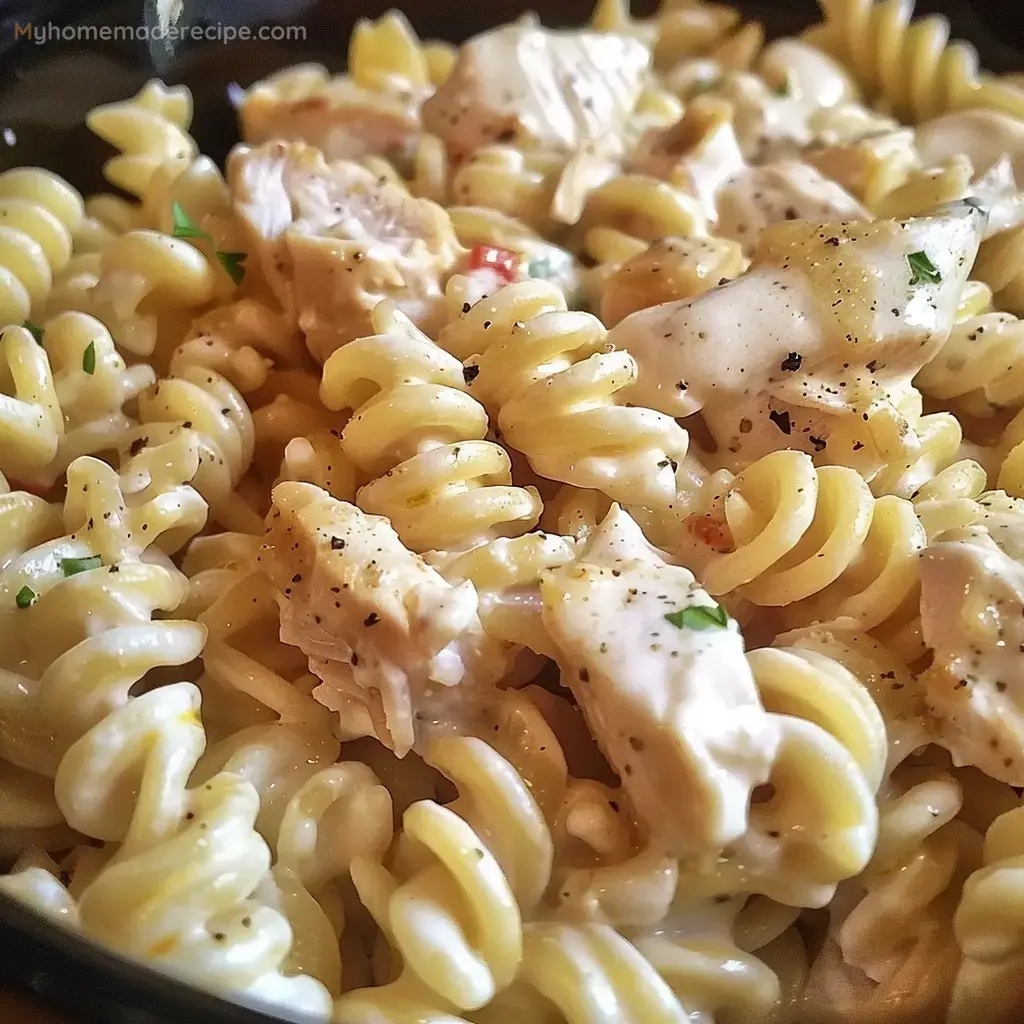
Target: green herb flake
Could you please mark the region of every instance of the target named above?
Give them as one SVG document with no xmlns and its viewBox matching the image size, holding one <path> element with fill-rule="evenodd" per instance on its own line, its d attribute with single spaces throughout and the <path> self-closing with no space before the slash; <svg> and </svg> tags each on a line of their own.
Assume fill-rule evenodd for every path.
<svg viewBox="0 0 1024 1024">
<path fill-rule="evenodd" d="M 27 320 L 22 323 L 23 328 L 30 332 L 37 343 L 41 345 L 43 340 L 43 330 L 39 325 Z"/>
<path fill-rule="evenodd" d="M 78 558 L 67 558 L 61 559 L 60 565 L 64 576 L 69 577 L 98 568 L 102 566 L 102 557 L 99 555 L 95 555 Z"/>
<path fill-rule="evenodd" d="M 231 278 L 235 285 L 239 285 L 245 277 L 245 269 L 242 265 L 247 258 L 248 253 L 242 252 L 237 252 L 217 251 L 216 256 L 224 269 Z"/>
<path fill-rule="evenodd" d="M 212 240 L 209 233 L 199 228 L 191 219 L 178 201 L 173 201 L 172 206 L 172 216 L 173 224 L 172 235 L 176 238 L 187 239 L 191 238 L 195 239 Z"/>
<path fill-rule="evenodd" d="M 773 94 L 778 97 L 783 98 L 790 96 L 792 91 L 792 85 L 789 73 L 787 72 L 786 77 L 780 85 L 772 88 Z"/>
<path fill-rule="evenodd" d="M 915 285 L 926 284 L 935 284 L 941 282 L 941 274 L 924 251 L 918 251 L 907 255 L 907 259 L 911 273 L 911 284 Z"/>
<path fill-rule="evenodd" d="M 664 618 L 671 624 L 677 628 L 682 629 L 704 630 L 725 628 L 730 620 L 726 611 L 722 606 L 716 604 L 712 606 L 692 605 L 678 611 L 666 614 Z"/>
<path fill-rule="evenodd" d="M 528 273 L 531 278 L 550 278 L 552 273 L 551 261 L 547 259 L 539 259 L 528 262 Z"/>
<path fill-rule="evenodd" d="M 89 375 L 93 375 L 96 367 L 96 354 L 95 343 L 91 340 L 83 352 L 82 364 L 82 368 L 85 373 Z"/>
<path fill-rule="evenodd" d="M 29 586 L 23 586 L 17 593 L 15 598 L 16 604 L 19 609 L 25 609 L 32 605 L 37 600 L 37 595 Z"/>
</svg>

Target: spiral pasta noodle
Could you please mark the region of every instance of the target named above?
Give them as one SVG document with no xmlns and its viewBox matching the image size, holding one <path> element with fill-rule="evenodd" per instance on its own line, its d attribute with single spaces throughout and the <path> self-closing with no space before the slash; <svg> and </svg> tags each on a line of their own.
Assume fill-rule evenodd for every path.
<svg viewBox="0 0 1024 1024">
<path fill-rule="evenodd" d="M 1008 407 L 1016 408 L 1024 399 L 1024 382 L 1021 378 L 1021 356 L 1024 351 L 1024 326 L 1015 316 L 1001 312 L 984 312 L 955 324 L 942 350 L 915 376 L 915 384 L 924 394 L 941 401 L 956 400 L 959 407 L 972 416 L 986 416 Z"/>
<path fill-rule="evenodd" d="M 19 324 L 28 319 L 33 310 L 39 310 L 48 298 L 56 275 L 67 266 L 72 255 L 73 235 L 80 227 L 84 214 L 82 198 L 76 190 L 60 177 L 41 168 L 14 168 L 0 174 L 0 278 L 0 325 Z"/>
<path fill-rule="evenodd" d="M 458 358 L 468 359 L 470 389 L 496 417 L 503 441 L 525 454 L 534 470 L 542 476 L 580 487 L 602 490 L 613 499 L 633 504 L 663 504 L 675 496 L 675 469 L 688 450 L 687 432 L 662 413 L 618 404 L 615 395 L 635 379 L 636 365 L 629 353 L 602 351 L 606 332 L 595 316 L 567 311 L 563 294 L 548 283 L 532 281 L 511 285 L 478 302 L 442 331 L 439 344 Z"/>
<path fill-rule="evenodd" d="M 782 617 L 792 627 L 849 616 L 867 630 L 901 629 L 916 613 L 918 590 L 916 560 L 927 539 L 910 502 L 892 495 L 875 498 L 857 472 L 841 466 L 814 467 L 809 456 L 789 450 L 768 454 L 739 474 L 715 503 L 721 510 L 690 520 L 696 538 L 722 535 L 725 550 L 717 553 L 703 540 L 690 541 L 689 547 L 699 550 L 704 564 L 702 579 L 712 597 L 736 593 L 757 606 L 782 608 Z"/>
<path fill-rule="evenodd" d="M 0 500 L 0 586 L 4 595 L 5 636 L 0 648 L 0 699 L 4 713 L 0 718 L 0 787 L 3 812 L 0 818 L 0 851 L 12 859 L 32 847 L 57 850 L 73 836 L 54 800 L 51 779 L 56 766 L 52 735 L 47 722 L 39 715 L 36 698 L 38 686 L 27 674 L 15 642 L 16 595 L 21 586 L 12 588 L 24 559 L 30 559 L 39 546 L 56 539 L 63 531 L 59 508 L 26 491 L 9 491 L 5 485 Z"/>
<path fill-rule="evenodd" d="M 884 101 L 895 115 L 915 123 L 955 109 L 986 108 L 1024 117 L 1024 91 L 978 71 L 978 54 L 968 43 L 948 42 L 949 24 L 945 18 L 934 16 L 913 20 L 913 5 L 890 0 L 875 5 L 868 0 L 819 0 L 825 19 L 824 25 L 808 34 L 808 39 L 847 63 L 870 98 Z"/>
<path fill-rule="evenodd" d="M 195 448 L 197 460 L 193 478 L 194 485 L 210 504 L 213 515 L 227 528 L 253 533 L 262 532 L 262 519 L 240 498 L 235 488 L 252 461 L 255 441 L 251 414 L 245 401 L 225 378 L 201 365 L 184 363 L 174 376 L 163 378 L 139 398 L 139 425 L 131 445 L 140 448 L 171 440 L 181 432 Z"/>
<path fill-rule="evenodd" d="M 794 906 L 822 906 L 832 898 L 837 883 L 860 872 L 871 856 L 879 826 L 874 796 L 883 776 L 887 755 L 884 722 L 860 680 L 837 661 L 813 651 L 760 648 L 747 655 L 765 708 L 774 715 L 781 732 L 781 746 L 771 773 L 772 796 L 751 805 L 749 831 L 730 851 L 723 853 L 709 894 L 753 891 Z"/>
<path fill-rule="evenodd" d="M 425 800 L 410 806 L 403 816 L 403 833 L 430 853 L 405 879 L 370 861 L 353 863 L 353 877 L 361 897 L 404 962 L 404 973 L 392 985 L 346 994 L 337 1006 L 343 1020 L 363 1020 L 373 1007 L 384 1013 L 397 1002 L 434 992 L 443 1004 L 472 1010 L 483 1006 L 514 980 L 523 954 L 522 913 L 529 913 L 542 897 L 551 867 L 552 843 L 548 826 L 518 772 L 489 745 L 471 737 L 436 739 L 426 760 L 457 782 L 461 799 L 454 809 Z"/>
<path fill-rule="evenodd" d="M 167 88 L 160 80 L 154 79 L 146 83 L 137 95 L 129 100 L 94 108 L 87 118 L 88 126 L 94 133 L 120 150 L 119 155 L 108 160 L 104 168 L 105 175 L 110 182 L 142 200 L 147 197 L 155 177 L 172 178 L 181 173 L 197 155 L 197 147 L 188 132 L 192 118 L 192 96 L 186 87 Z"/>
<path fill-rule="evenodd" d="M 541 501 L 534 490 L 512 486 L 510 458 L 498 444 L 485 440 L 489 423 L 483 407 L 466 393 L 462 364 L 424 336 L 391 302 L 380 303 L 371 315 L 377 335 L 352 342 L 335 351 L 324 365 L 321 395 L 328 409 L 353 408 L 354 414 L 341 433 L 341 448 L 370 481 L 358 491 L 356 503 L 368 513 L 387 516 L 405 544 L 416 551 L 459 548 L 501 536 L 523 534 L 537 524 Z"/>
<path fill-rule="evenodd" d="M 1018 316 L 1024 315 L 1024 231 L 1019 227 L 1013 227 L 988 237 L 982 244 L 972 275 L 990 286 L 999 307 Z"/>
<path fill-rule="evenodd" d="M 1024 811 L 1017 807 L 1001 815 L 993 821 L 985 835 L 982 865 L 967 878 L 954 919 L 956 938 L 965 956 L 953 991 L 949 1020 L 955 1024 L 974 1019 L 980 1014 L 993 1021 L 1011 1021 L 1016 1014 L 1021 994 L 1020 969 L 1024 956 L 1024 933 L 1021 928 L 1020 885 L 1024 853 Z"/>
</svg>

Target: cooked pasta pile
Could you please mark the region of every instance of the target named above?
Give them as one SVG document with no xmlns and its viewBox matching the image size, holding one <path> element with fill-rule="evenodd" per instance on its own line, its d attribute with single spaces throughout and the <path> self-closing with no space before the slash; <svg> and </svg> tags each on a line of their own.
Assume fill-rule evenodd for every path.
<svg viewBox="0 0 1024 1024">
<path fill-rule="evenodd" d="M 108 194 L 87 196 L 41 167 L 0 173 L 0 821 L 1 887 L 66 928 L 219 994 L 347 1024 L 535 1021 L 568 1024 L 806 1024 L 814 1020 L 1010 1024 L 1024 1013 L 1024 326 L 1024 90 L 979 70 L 974 50 L 899 0 L 821 0 L 822 24 L 774 43 L 727 6 L 671 0 L 651 20 L 634 20 L 622 0 L 601 0 L 587 28 L 554 32 L 530 15 L 456 47 L 419 40 L 400 13 L 357 25 L 345 75 L 298 65 L 251 86 L 238 102 L 241 137 L 222 170 L 196 149 L 189 91 L 152 80 L 133 98 L 92 110 L 88 126 L 111 146 Z"/>
</svg>

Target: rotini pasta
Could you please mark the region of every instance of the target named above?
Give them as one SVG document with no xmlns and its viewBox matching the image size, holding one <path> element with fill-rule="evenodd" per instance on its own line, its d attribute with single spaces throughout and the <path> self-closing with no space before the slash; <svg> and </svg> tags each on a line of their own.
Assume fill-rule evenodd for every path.
<svg viewBox="0 0 1024 1024">
<path fill-rule="evenodd" d="M 953 992 L 949 1020 L 955 1024 L 973 1019 L 980 1014 L 993 1021 L 1011 1021 L 1016 1014 L 1022 992 L 1020 966 L 1024 954 L 1019 903 L 1021 859 L 1024 854 L 1023 812 L 1019 808 L 1005 813 L 992 823 L 985 836 L 982 866 L 967 878 L 954 920 L 956 936 L 965 956 Z"/>
<path fill-rule="evenodd" d="M 354 341 L 333 353 L 324 366 L 321 398 L 329 410 L 352 409 L 354 414 L 341 433 L 341 448 L 369 480 L 357 493 L 356 504 L 371 514 L 387 516 L 403 542 L 414 551 L 470 546 L 503 535 L 514 536 L 531 530 L 540 516 L 540 499 L 534 490 L 512 487 L 509 457 L 500 446 L 484 439 L 488 430 L 488 417 L 482 406 L 468 394 L 462 364 L 424 336 L 391 302 L 384 302 L 370 316 L 376 335 Z"/>
<path fill-rule="evenodd" d="M 17 168 L 0 173 L 0 218 L 2 225 L 0 236 L 0 325 L 19 324 L 28 319 L 33 310 L 39 310 L 49 297 L 55 275 L 64 269 L 71 258 L 74 234 L 82 223 L 84 212 L 82 198 L 76 190 L 61 178 L 41 168 Z"/>
<path fill-rule="evenodd" d="M 712 510 L 702 515 L 696 511 L 687 522 L 680 549 L 695 559 L 710 594 L 716 598 L 734 593 L 756 605 L 781 609 L 782 621 L 792 627 L 843 617 L 853 618 L 866 630 L 881 629 L 883 636 L 902 629 L 916 614 L 918 599 L 917 559 L 927 540 L 911 502 L 894 496 L 875 498 L 855 471 L 837 465 L 815 469 L 809 457 L 793 451 L 780 451 L 759 459 L 712 499 Z"/>
<path fill-rule="evenodd" d="M 628 354 L 603 351 L 605 332 L 599 320 L 587 314 L 567 312 L 562 294 L 546 283 L 533 281 L 512 285 L 477 303 L 442 331 L 438 344 L 467 363 L 470 389 L 495 416 L 503 440 L 526 455 L 537 474 L 579 487 L 599 489 L 621 502 L 661 505 L 675 496 L 675 464 L 686 455 L 688 434 L 670 419 L 651 410 L 622 406 L 614 396 L 633 381 L 636 366 Z"/>
<path fill-rule="evenodd" d="M 936 16 L 913 20 L 913 5 L 889 0 L 875 6 L 867 0 L 819 0 L 826 21 L 806 36 L 808 40 L 847 62 L 870 98 L 884 101 L 897 117 L 920 122 L 948 111 L 969 108 L 990 108 L 1018 117 L 1024 116 L 1024 95 L 1019 88 L 979 72 L 977 53 L 969 44 L 958 42 L 948 43 L 949 27 L 947 19 Z"/>
</svg>

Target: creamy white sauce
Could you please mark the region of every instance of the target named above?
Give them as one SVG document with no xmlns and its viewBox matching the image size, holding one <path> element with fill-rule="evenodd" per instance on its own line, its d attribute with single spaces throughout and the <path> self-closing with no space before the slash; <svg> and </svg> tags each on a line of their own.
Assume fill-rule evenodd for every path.
<svg viewBox="0 0 1024 1024">
<path fill-rule="evenodd" d="M 633 355 L 639 369 L 638 381 L 628 391 L 628 400 L 679 417 L 701 412 L 719 448 L 748 462 L 783 445 L 823 455 L 837 417 L 849 420 L 843 440 L 865 447 L 870 440 L 847 436 L 857 420 L 891 393 L 907 389 L 914 373 L 936 352 L 946 338 L 983 230 L 984 216 L 969 204 L 954 204 L 935 215 L 903 222 L 848 222 L 818 225 L 796 222 L 773 225 L 764 232 L 748 274 L 689 300 L 667 303 L 631 314 L 609 332 L 608 343 Z M 939 273 L 940 281 L 913 283 L 908 255 L 923 252 Z M 824 460 L 849 461 L 850 449 L 824 455 Z"/>
</svg>

